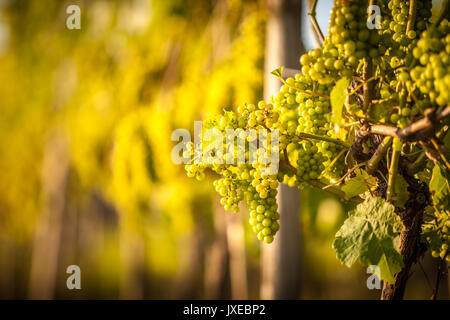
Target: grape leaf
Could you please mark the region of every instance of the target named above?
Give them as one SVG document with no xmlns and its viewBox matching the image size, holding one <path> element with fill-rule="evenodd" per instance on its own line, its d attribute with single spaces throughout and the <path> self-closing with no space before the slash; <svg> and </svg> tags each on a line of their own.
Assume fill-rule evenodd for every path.
<svg viewBox="0 0 450 320">
<path fill-rule="evenodd" d="M 384 251 L 378 263 L 378 268 L 375 273 L 380 280 L 386 281 L 390 283 L 394 283 L 394 277 L 395 273 L 400 272 L 403 267 L 403 261 L 401 255 L 397 251 L 393 250 L 389 250 L 385 252 Z M 389 256 L 393 256 L 397 258 L 395 258 L 390 261 L 388 259 Z"/>
<path fill-rule="evenodd" d="M 342 118 L 342 112 L 344 104 L 346 97 L 346 91 L 350 83 L 350 79 L 345 77 L 338 80 L 336 84 L 331 91 L 330 96 L 331 103 L 332 109 L 332 122 L 340 126 Z"/>
<path fill-rule="evenodd" d="M 429 183 L 431 179 L 431 170 L 430 170 L 426 168 L 425 169 L 417 173 L 416 174 L 415 176 L 422 182 L 429 184 Z"/>
<path fill-rule="evenodd" d="M 429 187 L 432 194 L 432 198 L 435 205 L 439 208 L 448 207 L 450 204 L 450 188 L 449 184 L 450 174 L 446 168 L 441 168 L 439 164 L 436 164 L 433 169 L 432 173 L 432 177 L 429 184 Z"/>
<path fill-rule="evenodd" d="M 395 181 L 394 188 L 395 198 L 393 202 L 396 206 L 400 207 L 404 207 L 409 197 L 409 193 L 407 190 L 408 185 L 406 181 L 401 175 L 397 174 L 395 177 Z"/>
<path fill-rule="evenodd" d="M 377 184 L 377 179 L 369 174 L 364 170 L 356 170 L 356 176 L 346 181 L 345 185 L 340 189 L 345 192 L 345 196 L 347 200 L 353 197 L 364 193 Z"/>
<path fill-rule="evenodd" d="M 272 71 L 271 74 L 274 75 L 279 78 L 282 78 L 282 74 L 284 67 L 282 66 Z"/>
<path fill-rule="evenodd" d="M 394 206 L 383 199 L 379 197 L 368 197 L 365 201 L 357 206 L 356 209 L 350 212 L 349 216 L 337 233 L 332 247 L 336 250 L 337 258 L 348 267 L 352 266 L 358 259 L 362 264 L 369 265 L 377 265 L 379 269 L 377 275 L 382 281 L 394 282 L 394 274 L 402 270 L 403 264 L 402 256 L 399 252 L 399 235 L 403 227 L 401 220 L 394 211 Z"/>
</svg>

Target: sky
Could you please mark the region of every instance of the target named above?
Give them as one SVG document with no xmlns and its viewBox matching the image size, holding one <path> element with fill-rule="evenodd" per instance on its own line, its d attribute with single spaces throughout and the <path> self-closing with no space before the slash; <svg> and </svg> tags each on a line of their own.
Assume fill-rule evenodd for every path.
<svg viewBox="0 0 450 320">
<path fill-rule="evenodd" d="M 316 48 L 316 46 L 313 35 L 311 31 L 311 23 L 310 19 L 308 15 L 309 10 L 305 8 L 309 7 L 307 3 L 309 0 L 301 0 L 303 1 L 302 22 L 302 28 L 303 38 L 304 44 L 306 51 Z M 333 4 L 333 0 L 319 0 L 316 9 L 316 18 L 325 37 L 327 34 L 329 23 L 329 18 L 330 14 Z"/>
</svg>

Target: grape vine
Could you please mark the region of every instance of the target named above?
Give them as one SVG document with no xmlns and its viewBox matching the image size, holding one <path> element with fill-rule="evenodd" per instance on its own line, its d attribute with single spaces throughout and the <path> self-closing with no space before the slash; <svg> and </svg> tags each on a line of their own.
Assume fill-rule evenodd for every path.
<svg viewBox="0 0 450 320">
<path fill-rule="evenodd" d="M 450 109 L 450 40 L 447 1 L 444 5 L 439 16 L 431 18 L 432 1 L 400 0 L 335 0 L 330 17 L 330 27 L 321 47 L 302 55 L 299 60 L 301 69 L 294 77 L 283 78 L 283 68 L 272 71 L 283 83 L 279 92 L 266 101 L 240 105 L 236 112 L 228 111 L 207 120 L 204 127 L 222 134 L 224 144 L 213 151 L 214 159 L 204 155 L 210 144 L 189 144 L 184 155 L 187 160 L 197 159 L 185 166 L 188 176 L 203 179 L 207 167 L 220 176 L 214 183 L 215 190 L 222 196 L 221 203 L 226 210 L 239 211 L 239 202 L 245 199 L 250 212 L 249 221 L 259 240 L 270 244 L 279 228 L 276 198 L 278 184 L 283 183 L 300 188 L 307 185 L 322 189 L 357 205 L 337 234 L 333 245 L 340 260 L 350 267 L 355 261 L 379 267 L 378 277 L 385 282 L 382 298 L 390 299 L 402 297 L 409 269 L 429 247 L 433 257 L 449 260 L 450 198 L 450 139 L 448 134 Z M 260 155 L 278 153 L 279 169 L 276 174 L 266 174 L 267 164 Z M 371 14 L 368 5 L 379 5 L 382 19 L 378 28 L 367 28 Z M 254 149 L 245 149 L 258 138 L 250 129 L 268 132 Z M 229 145 L 228 129 L 239 132 L 237 142 Z M 240 164 L 235 161 L 240 150 L 245 154 L 245 162 Z M 274 146 L 270 137 L 279 133 L 279 144 Z M 229 148 L 236 151 L 230 157 Z"/>
</svg>

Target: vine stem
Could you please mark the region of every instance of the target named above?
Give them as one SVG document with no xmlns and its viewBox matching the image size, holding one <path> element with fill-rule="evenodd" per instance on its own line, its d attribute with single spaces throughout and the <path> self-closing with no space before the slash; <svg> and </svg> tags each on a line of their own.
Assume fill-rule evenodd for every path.
<svg viewBox="0 0 450 320">
<path fill-rule="evenodd" d="M 414 195 L 410 195 L 404 213 L 399 215 L 405 228 L 400 235 L 400 251 L 404 265 L 401 271 L 395 275 L 395 280 L 393 284 L 385 282 L 382 290 L 381 299 L 386 300 L 402 299 L 410 273 L 410 268 L 416 261 L 421 252 L 419 244 L 422 222 L 423 224 L 423 210 L 426 202 L 420 203 Z M 408 127 L 404 129 L 396 129 L 393 141 L 391 164 L 389 168 L 388 186 L 386 197 L 388 201 L 392 201 L 393 197 L 395 196 L 394 191 L 395 182 L 402 145 L 402 141 L 410 139 L 417 139 L 420 133 L 427 135 L 431 132 L 434 133 L 434 126 L 436 122 L 426 116 L 425 119 L 428 122 L 418 123 L 422 125 L 417 127 L 418 121 L 413 123 Z M 416 0 L 409 0 L 409 13 L 406 32 L 413 31 L 416 17 Z M 404 108 L 406 101 L 406 85 L 402 84 L 400 100 L 400 108 Z M 422 131 L 423 127 L 428 127 L 428 130 Z"/>
<path fill-rule="evenodd" d="M 279 76 L 278 77 L 283 84 L 287 85 L 287 86 L 296 90 L 302 93 L 314 96 L 317 96 L 325 98 L 330 99 L 330 96 L 306 90 L 301 89 L 292 85 L 287 83 L 283 78 L 284 77 Z"/>
<path fill-rule="evenodd" d="M 410 0 L 409 13 L 409 14 L 407 25 L 406 32 L 407 34 L 410 30 L 414 30 L 414 28 L 416 17 L 416 7 L 417 5 L 416 0 Z"/>
<path fill-rule="evenodd" d="M 407 170 L 410 175 L 412 175 L 419 171 L 424 165 L 427 159 L 426 153 L 422 152 L 415 161 L 408 166 Z"/>
<path fill-rule="evenodd" d="M 395 195 L 394 189 L 396 176 L 398 168 L 398 164 L 401 151 L 402 147 L 402 143 L 401 142 L 398 138 L 394 138 L 393 143 L 393 148 L 391 162 L 389 170 L 388 183 L 388 185 L 386 195 L 388 201 L 392 201 Z"/>
<path fill-rule="evenodd" d="M 420 240 L 421 228 L 423 221 L 424 210 L 426 203 L 419 203 L 410 198 L 410 202 L 406 204 L 406 210 L 401 217 L 403 223 L 405 227 L 400 236 L 400 252 L 403 258 L 404 263 L 404 267 L 399 273 L 395 275 L 395 282 L 393 283 L 384 282 L 383 289 L 381 295 L 381 300 L 399 300 L 403 298 L 407 282 L 410 277 L 410 271 L 412 266 L 424 252 L 424 247 L 420 245 Z"/>
<path fill-rule="evenodd" d="M 364 82 L 363 87 L 363 109 L 366 113 L 367 112 L 372 101 L 373 95 L 373 87 L 374 89 L 373 82 L 369 81 L 369 79 L 373 77 L 373 64 L 372 59 L 369 58 L 364 61 L 363 72 L 363 73 L 362 77 Z"/>
<path fill-rule="evenodd" d="M 322 46 L 325 39 L 320 27 L 316 19 L 316 8 L 318 1 L 319 0 L 314 0 L 314 1 L 311 7 L 311 11 L 308 14 L 310 18 L 312 24 L 314 28 L 315 32 L 317 36 L 320 40 Z"/>
<path fill-rule="evenodd" d="M 347 94 L 346 95 L 346 96 L 350 96 L 354 94 L 363 86 L 369 82 L 377 79 L 381 77 L 379 76 L 372 76 L 372 77 L 366 80 L 362 83 L 357 86 L 354 90 Z"/>
<path fill-rule="evenodd" d="M 318 178 L 319 180 L 325 173 L 326 172 L 338 161 L 338 159 L 347 151 L 344 149 L 342 150 L 341 150 L 337 156 L 333 159 L 327 167 L 326 167 Z"/>
<path fill-rule="evenodd" d="M 367 173 L 371 174 L 372 175 L 377 169 L 379 163 L 391 144 L 393 138 L 390 136 L 386 136 L 378 147 L 374 154 L 373 155 L 369 160 L 367 163 L 366 169 Z"/>
<path fill-rule="evenodd" d="M 325 190 L 333 186 L 341 184 L 347 176 L 348 176 L 353 172 L 361 167 L 366 165 L 366 163 L 364 162 L 356 165 L 345 173 L 339 180 L 331 184 L 327 185 L 321 189 Z"/>
<path fill-rule="evenodd" d="M 344 200 L 346 199 L 345 197 L 345 193 L 341 190 L 338 188 L 332 187 L 325 189 L 323 188 L 327 186 L 327 185 L 319 180 L 311 180 L 307 181 L 304 181 L 308 184 L 314 187 L 319 188 L 331 194 L 335 195 Z M 360 198 L 356 197 L 351 198 L 347 200 L 352 203 L 357 204 L 362 203 L 364 200 Z"/>
<path fill-rule="evenodd" d="M 303 180 L 301 181 L 311 186 L 316 188 L 321 189 L 342 199 L 356 204 L 363 202 L 363 199 L 355 197 L 346 200 L 345 193 L 346 192 L 344 192 L 338 188 L 334 187 L 330 187 L 326 189 L 322 189 L 328 185 L 319 180 L 309 180 L 307 181 Z M 294 174 L 296 176 L 297 172 L 296 168 L 291 165 L 288 161 L 289 160 L 285 159 L 280 161 L 280 168 L 281 168 Z"/>
<path fill-rule="evenodd" d="M 439 291 L 439 287 L 441 279 L 447 273 L 445 269 L 446 268 L 446 264 L 444 259 L 443 259 L 439 261 L 439 266 L 438 264 L 436 279 L 435 286 L 433 292 L 433 293 L 430 299 L 433 300 L 437 300 L 437 296 Z"/>
<path fill-rule="evenodd" d="M 422 140 L 428 137 L 433 130 L 436 123 L 450 115 L 450 105 L 440 110 L 434 111 L 429 113 L 424 117 L 412 123 L 407 127 L 403 129 L 398 128 L 393 126 L 385 125 L 372 125 L 367 128 L 367 133 L 380 134 L 378 135 L 390 136 L 398 138 L 403 141 L 407 141 L 412 142 Z"/>
<path fill-rule="evenodd" d="M 440 157 L 449 170 L 450 170 L 450 165 L 445 156 L 441 151 L 440 148 L 435 139 L 430 139 L 431 142 L 434 147 L 438 153 Z"/>
<path fill-rule="evenodd" d="M 347 149 L 351 147 L 350 145 L 341 140 L 329 137 L 322 136 L 306 133 L 300 132 L 302 133 L 296 133 L 295 135 L 300 138 L 303 139 L 308 139 L 319 140 L 329 142 L 334 144 L 339 145 Z"/>
</svg>

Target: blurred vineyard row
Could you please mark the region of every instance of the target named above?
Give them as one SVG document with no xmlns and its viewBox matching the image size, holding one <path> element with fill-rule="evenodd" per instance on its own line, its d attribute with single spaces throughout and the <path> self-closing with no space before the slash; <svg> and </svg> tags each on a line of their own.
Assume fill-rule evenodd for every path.
<svg viewBox="0 0 450 320">
<path fill-rule="evenodd" d="M 256 1 L 169 1 L 47 1 L 13 1 L 2 4 L 2 30 L 7 36 L 2 44 L 0 62 L 0 111 L 0 168 L 2 175 L 0 182 L 0 294 L 5 297 L 51 297 L 65 295 L 65 265 L 80 264 L 85 286 L 80 294 L 88 297 L 201 296 L 203 263 L 199 256 L 216 232 L 212 216 L 214 200 L 212 190 L 185 177 L 183 166 L 176 166 L 170 161 L 172 131 L 177 128 L 191 128 L 193 122 L 237 103 L 254 100 L 262 91 L 262 60 L 264 49 L 264 8 Z M 66 7 L 77 3 L 81 9 L 81 30 L 66 29 Z"/>
<path fill-rule="evenodd" d="M 171 162 L 171 133 L 176 128 L 193 128 L 193 122 L 246 102 L 256 101 L 262 96 L 265 23 L 267 15 L 265 1 L 236 0 L 92 1 L 16 1 L 0 1 L 0 298 L 258 298 L 260 246 L 246 223 L 248 214 L 245 209 L 238 215 L 222 212 L 210 183 L 199 183 L 186 177 L 183 167 Z M 311 290 L 304 297 L 327 297 L 333 292 L 339 297 L 376 297 L 379 293 L 366 291 L 364 269 L 347 270 L 334 259 L 330 238 L 344 217 L 342 206 L 334 199 L 305 190 L 302 197 L 302 232 L 305 239 L 304 262 L 305 283 Z M 82 291 L 69 291 L 66 287 L 66 266 L 79 264 L 82 274 Z M 81 30 L 66 29 L 66 7 L 75 3 L 81 7 Z"/>
</svg>

